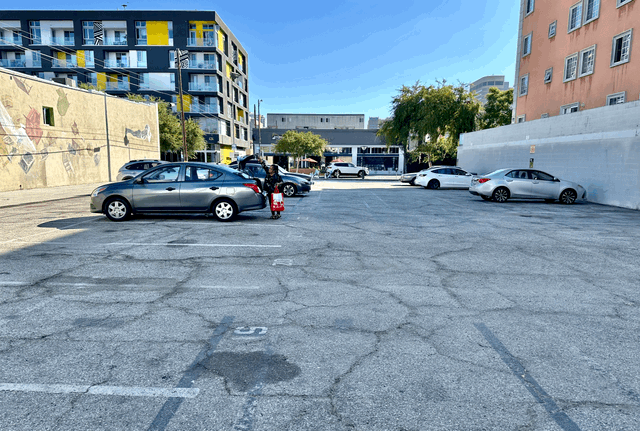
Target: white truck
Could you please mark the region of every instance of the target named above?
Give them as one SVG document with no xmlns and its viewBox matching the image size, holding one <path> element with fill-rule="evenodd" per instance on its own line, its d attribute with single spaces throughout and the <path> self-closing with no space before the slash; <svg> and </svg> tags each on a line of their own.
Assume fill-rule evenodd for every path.
<svg viewBox="0 0 640 431">
<path fill-rule="evenodd" d="M 332 177 L 339 178 L 342 176 L 357 176 L 363 179 L 370 173 L 367 167 L 356 166 L 352 163 L 342 162 L 335 162 L 328 165 L 326 169 L 326 177 Z"/>
</svg>

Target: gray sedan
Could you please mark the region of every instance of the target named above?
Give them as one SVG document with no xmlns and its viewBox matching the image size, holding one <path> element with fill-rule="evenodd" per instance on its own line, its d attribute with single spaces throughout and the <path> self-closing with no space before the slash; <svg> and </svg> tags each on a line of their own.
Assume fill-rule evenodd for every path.
<svg viewBox="0 0 640 431">
<path fill-rule="evenodd" d="M 220 165 L 192 162 L 186 163 L 178 163 L 162 164 L 126 181 L 104 185 L 95 189 L 91 195 L 90 212 L 103 213 L 112 221 L 122 221 L 137 213 L 194 213 L 211 214 L 220 221 L 231 221 L 239 212 L 266 208 L 266 200 L 259 187 L 259 182 L 239 171 Z"/>
<path fill-rule="evenodd" d="M 503 203 L 511 198 L 518 199 L 543 199 L 549 203 L 557 200 L 565 204 L 572 204 L 577 200 L 586 198 L 586 190 L 577 183 L 560 179 L 542 171 L 531 169 L 501 169 L 488 174 L 472 177 L 469 192 L 473 195 L 481 196 L 485 200 L 492 200 Z"/>
</svg>

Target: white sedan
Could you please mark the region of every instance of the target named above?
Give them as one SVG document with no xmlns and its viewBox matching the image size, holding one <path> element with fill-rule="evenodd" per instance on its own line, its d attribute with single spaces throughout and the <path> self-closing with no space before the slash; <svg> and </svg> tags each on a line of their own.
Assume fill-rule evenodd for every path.
<svg viewBox="0 0 640 431">
<path fill-rule="evenodd" d="M 433 167 L 419 172 L 415 180 L 415 184 L 431 189 L 446 188 L 460 188 L 467 189 L 470 187 L 471 183 L 472 174 L 458 167 Z"/>
</svg>

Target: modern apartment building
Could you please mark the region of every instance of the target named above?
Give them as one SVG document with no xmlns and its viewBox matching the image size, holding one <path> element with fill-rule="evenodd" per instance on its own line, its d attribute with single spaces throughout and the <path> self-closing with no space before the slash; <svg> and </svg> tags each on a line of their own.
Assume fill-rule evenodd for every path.
<svg viewBox="0 0 640 431">
<path fill-rule="evenodd" d="M 267 128 L 292 129 L 365 129 L 365 118 L 364 114 L 297 114 L 267 113 Z"/>
<path fill-rule="evenodd" d="M 640 80 L 638 76 L 640 57 L 634 54 L 633 34 L 640 23 L 638 16 L 638 0 L 521 0 L 520 23 L 516 64 L 516 88 L 514 92 L 514 116 L 516 121 L 521 122 L 615 104 L 638 100 L 640 93 Z"/>
<path fill-rule="evenodd" d="M 78 83 L 88 83 L 109 94 L 125 96 L 127 92 L 158 97 L 173 103 L 174 112 L 180 108 L 178 101 L 178 84 L 182 81 L 185 116 L 195 119 L 206 133 L 207 149 L 198 156 L 201 160 L 227 162 L 246 152 L 250 145 L 248 59 L 247 52 L 215 11 L 16 11 L 0 11 L 0 66 L 43 78 L 68 78 Z M 175 62 L 177 49 L 182 52 L 180 78 Z"/>
<path fill-rule="evenodd" d="M 486 97 L 488 93 L 490 88 L 495 87 L 502 91 L 509 90 L 509 82 L 505 81 L 505 75 L 496 76 L 498 75 L 492 75 L 490 76 L 486 76 L 479 79 L 470 84 L 469 91 L 474 92 L 478 101 L 485 105 L 487 101 Z"/>
</svg>

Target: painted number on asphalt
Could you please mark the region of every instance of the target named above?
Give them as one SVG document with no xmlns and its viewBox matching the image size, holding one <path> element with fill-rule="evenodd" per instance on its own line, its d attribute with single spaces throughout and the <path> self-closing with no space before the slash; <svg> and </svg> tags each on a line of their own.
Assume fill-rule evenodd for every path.
<svg viewBox="0 0 640 431">
<path fill-rule="evenodd" d="M 292 266 L 293 262 L 292 259 L 276 259 L 272 265 L 272 266 L 281 265 L 288 266 Z"/>
<path fill-rule="evenodd" d="M 267 332 L 267 327 L 256 327 L 250 326 L 252 327 L 239 327 L 234 330 L 234 334 L 238 335 L 247 336 L 256 336 L 265 335 Z"/>
</svg>

